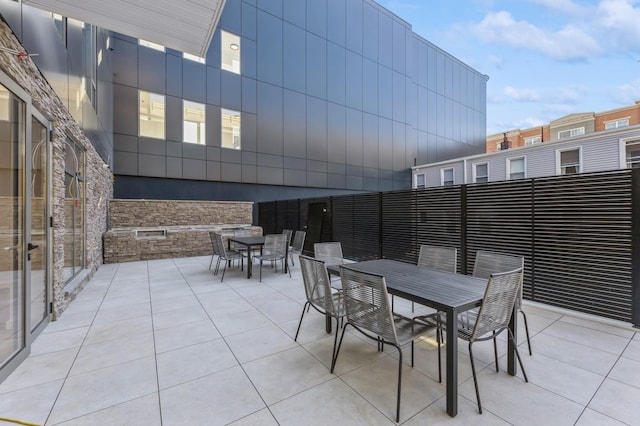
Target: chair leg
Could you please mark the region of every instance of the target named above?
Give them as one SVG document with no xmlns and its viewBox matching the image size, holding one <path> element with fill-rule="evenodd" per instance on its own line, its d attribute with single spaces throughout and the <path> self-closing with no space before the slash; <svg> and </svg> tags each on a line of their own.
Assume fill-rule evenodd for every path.
<svg viewBox="0 0 640 426">
<path fill-rule="evenodd" d="M 214 256 L 213 254 L 210 261 L 209 270 L 211 270 L 212 265 L 215 254 Z"/>
<path fill-rule="evenodd" d="M 494 330 L 493 335 L 494 354 L 496 367 L 496 372 L 499 372 L 498 355 L 497 348 L 497 344 L 495 331 Z"/>
<path fill-rule="evenodd" d="M 525 382 L 528 382 L 528 378 L 521 359 L 519 352 L 515 343 L 515 340 L 512 333 L 511 334 L 511 330 L 507 330 L 509 331 L 509 337 L 516 352 L 516 355 L 522 371 L 524 378 Z"/>
<path fill-rule="evenodd" d="M 343 330 L 341 334 L 341 337 L 331 363 L 330 373 L 333 374 L 339 353 L 346 329 L 347 325 L 349 325 L 348 321 L 343 328 Z"/>
<path fill-rule="evenodd" d="M 411 366 L 413 369 L 414 365 L 414 342 L 412 339 L 411 344 Z"/>
<path fill-rule="evenodd" d="M 310 303 L 307 301 L 303 307 L 302 313 L 297 330 L 296 334 L 294 338 L 294 341 L 297 341 L 297 339 L 300 329 L 303 318 L 305 313 L 305 309 L 307 309 L 310 307 Z"/>
<path fill-rule="evenodd" d="M 480 414 L 482 414 L 481 402 L 480 397 L 479 390 L 476 373 L 474 360 L 472 350 L 472 342 L 469 342 L 469 351 L 471 364 L 472 372 L 474 383 L 477 400 L 478 408 Z"/>
<path fill-rule="evenodd" d="M 336 353 L 336 351 L 337 339 L 340 326 L 340 319 L 336 317 L 336 329 L 334 339 L 334 343 L 332 353 L 332 359 L 337 356 Z"/>
<path fill-rule="evenodd" d="M 400 347 L 396 346 L 398 350 L 399 354 L 399 360 L 398 377 L 397 398 L 396 419 L 396 423 L 400 422 L 399 421 L 400 414 L 401 392 L 402 367 L 402 351 Z M 413 340 L 412 342 L 412 358 L 413 356 Z"/>
<path fill-rule="evenodd" d="M 218 274 L 219 270 L 220 263 L 221 261 L 220 257 L 218 257 L 215 269 L 214 270 L 214 276 Z"/>
<path fill-rule="evenodd" d="M 262 271 L 263 261 L 264 260 L 260 259 L 260 265 L 259 278 L 259 282 L 261 282 L 261 277 Z"/>
<path fill-rule="evenodd" d="M 222 272 L 221 282 L 223 281 L 227 266 L 227 262 L 225 260 L 224 264 L 223 273 Z"/>
<path fill-rule="evenodd" d="M 527 317 L 525 313 L 522 309 L 519 309 L 519 311 L 522 315 L 524 320 L 525 330 L 527 340 L 528 348 L 530 356 L 532 355 L 532 352 L 530 338 L 527 320 Z"/>
</svg>

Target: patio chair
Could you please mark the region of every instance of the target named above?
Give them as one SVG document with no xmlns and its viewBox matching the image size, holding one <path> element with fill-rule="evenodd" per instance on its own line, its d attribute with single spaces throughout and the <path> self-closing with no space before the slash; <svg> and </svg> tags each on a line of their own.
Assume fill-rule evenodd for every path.
<svg viewBox="0 0 640 426">
<path fill-rule="evenodd" d="M 307 232 L 298 230 L 295 233 L 293 240 L 293 242 L 289 248 L 289 254 L 291 261 L 292 265 L 295 266 L 294 259 L 294 255 L 301 255 L 303 251 L 304 243 Z"/>
<path fill-rule="evenodd" d="M 287 237 L 287 246 L 290 246 L 293 238 L 293 230 L 287 229 L 283 229 L 282 234 L 285 234 Z"/>
<path fill-rule="evenodd" d="M 520 268 L 524 271 L 524 257 L 481 250 L 477 251 L 474 265 L 473 276 L 488 279 L 491 274 L 497 272 L 502 272 Z M 526 314 L 522 309 L 523 289 L 522 276 L 520 286 L 516 300 L 516 308 L 523 316 L 528 347 L 529 354 L 532 355 L 531 345 Z"/>
<path fill-rule="evenodd" d="M 401 385 L 403 360 L 402 347 L 411 342 L 411 367 L 414 363 L 414 340 L 436 328 L 434 324 L 426 323 L 418 319 L 413 319 L 394 314 L 391 309 L 385 280 L 383 276 L 356 271 L 344 265 L 341 268 L 341 276 L 346 317 L 347 321 L 343 328 L 340 340 L 332 362 L 331 370 L 333 374 L 343 339 L 348 326 L 352 326 L 366 336 L 378 342 L 379 346 L 387 343 L 393 345 L 398 351 L 398 372 L 396 418 L 399 423 L 401 395 Z M 440 346 L 438 338 L 439 368 L 440 370 Z"/>
<path fill-rule="evenodd" d="M 217 251 L 217 244 L 215 240 L 215 233 L 214 231 L 210 231 L 209 233 L 212 246 L 212 254 L 209 267 L 209 270 L 211 270 L 212 264 L 214 257 L 218 254 Z"/>
<path fill-rule="evenodd" d="M 469 353 L 479 413 L 482 414 L 481 403 L 472 349 L 472 344 L 478 341 L 483 341 L 491 339 L 494 341 L 494 352 L 497 373 L 499 371 L 497 350 L 495 346 L 496 336 L 506 330 L 515 349 L 516 355 L 524 377 L 525 382 L 529 382 L 511 331 L 508 327 L 521 284 L 522 274 L 522 267 L 511 271 L 491 274 L 488 283 L 481 306 L 477 314 L 471 317 L 471 323 L 466 320 L 458 320 L 458 337 L 469 342 Z"/>
<path fill-rule="evenodd" d="M 241 267 L 243 266 L 244 254 L 231 250 L 227 250 L 226 248 L 221 234 L 213 232 L 210 232 L 210 237 L 213 233 L 212 240 L 215 246 L 214 251 L 218 256 L 217 264 L 214 270 L 214 275 L 217 275 L 221 261 L 224 261 L 224 267 L 221 279 L 221 283 L 223 281 L 227 266 L 227 263 L 231 262 L 234 260 L 239 260 L 241 263 Z"/>
<path fill-rule="evenodd" d="M 442 271 L 456 273 L 457 271 L 457 249 L 453 248 L 430 245 L 421 245 L 420 248 L 419 257 L 417 263 L 418 265 Z"/>
<path fill-rule="evenodd" d="M 261 283 L 263 261 L 275 262 L 277 273 L 277 261 L 281 261 L 283 270 L 286 270 L 287 254 L 287 236 L 284 234 L 270 234 L 265 236 L 265 243 L 261 254 L 255 255 L 254 258 L 260 260 L 260 266 L 259 279 Z M 289 275 L 291 278 L 291 273 L 289 269 Z"/>
<path fill-rule="evenodd" d="M 323 243 L 314 243 L 314 258 L 324 261 L 326 266 L 330 266 L 341 265 L 345 263 L 344 261 L 343 254 L 340 242 L 323 242 Z M 331 278 L 332 284 L 334 288 L 340 288 L 340 276 L 335 276 Z"/>
<path fill-rule="evenodd" d="M 338 292 L 333 292 L 331 287 L 328 273 L 324 262 L 307 256 L 300 255 L 299 258 L 307 301 L 305 303 L 294 340 L 296 342 L 305 312 L 311 307 L 322 314 L 336 319 L 336 326 L 332 356 L 332 363 L 335 356 L 336 346 L 340 322 L 344 317 L 345 314 L 342 294 Z"/>
</svg>

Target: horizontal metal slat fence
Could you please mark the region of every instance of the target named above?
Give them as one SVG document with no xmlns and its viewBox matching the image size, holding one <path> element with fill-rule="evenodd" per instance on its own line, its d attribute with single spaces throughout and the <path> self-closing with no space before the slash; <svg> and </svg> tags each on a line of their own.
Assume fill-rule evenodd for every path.
<svg viewBox="0 0 640 426">
<path fill-rule="evenodd" d="M 556 306 L 624 321 L 640 325 L 640 190 L 633 187 L 640 185 L 640 170 L 617 171 L 478 184 L 365 194 L 296 201 L 299 227 L 306 229 L 309 205 L 317 203 L 327 206 L 322 219 L 320 241 L 340 241 L 346 258 L 358 260 L 386 258 L 415 263 L 420 243 L 459 248 L 459 272 L 471 273 L 477 250 L 487 250 L 522 255 L 525 259 L 524 296 L 528 299 Z M 276 219 L 269 216 L 279 211 L 288 216 L 284 223 L 289 223 L 294 219 L 290 208 L 280 210 L 271 203 L 258 203 L 259 223 L 265 230 L 274 228 Z"/>
</svg>

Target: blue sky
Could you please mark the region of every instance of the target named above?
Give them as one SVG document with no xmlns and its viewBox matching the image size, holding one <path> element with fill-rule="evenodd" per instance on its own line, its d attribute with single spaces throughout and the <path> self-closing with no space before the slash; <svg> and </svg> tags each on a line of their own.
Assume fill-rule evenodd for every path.
<svg viewBox="0 0 640 426">
<path fill-rule="evenodd" d="M 534 127 L 571 113 L 603 111 L 629 105 L 640 99 L 640 0 L 377 0 L 380 4 L 411 24 L 415 32 L 490 78 L 487 84 L 487 135 L 513 129 Z"/>
</svg>

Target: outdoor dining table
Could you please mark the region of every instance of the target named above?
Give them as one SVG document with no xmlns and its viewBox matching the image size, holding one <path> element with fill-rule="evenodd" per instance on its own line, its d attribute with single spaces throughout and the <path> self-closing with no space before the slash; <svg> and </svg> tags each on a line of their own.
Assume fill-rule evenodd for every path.
<svg viewBox="0 0 640 426">
<path fill-rule="evenodd" d="M 487 280 L 461 274 L 444 272 L 408 263 L 385 259 L 358 262 L 347 266 L 352 269 L 361 272 L 377 274 L 384 276 L 389 294 L 397 296 L 433 308 L 446 314 L 446 324 L 457 324 L 457 317 L 459 313 L 480 306 L 487 284 Z M 446 397 L 447 413 L 453 417 L 457 415 L 458 377 L 458 348 L 457 327 L 446 326 Z M 508 372 L 512 375 L 516 375 L 515 349 L 509 341 L 508 352 Z M 509 328 L 514 332 L 514 341 L 516 336 L 517 317 L 514 311 Z M 326 267 L 331 274 L 339 274 L 339 265 Z"/>
<path fill-rule="evenodd" d="M 252 261 L 251 254 L 253 248 L 259 248 L 262 253 L 262 248 L 265 243 L 265 236 L 230 236 L 228 238 L 229 250 L 231 242 L 242 245 L 247 247 L 247 277 L 249 280 L 252 276 Z"/>
</svg>

